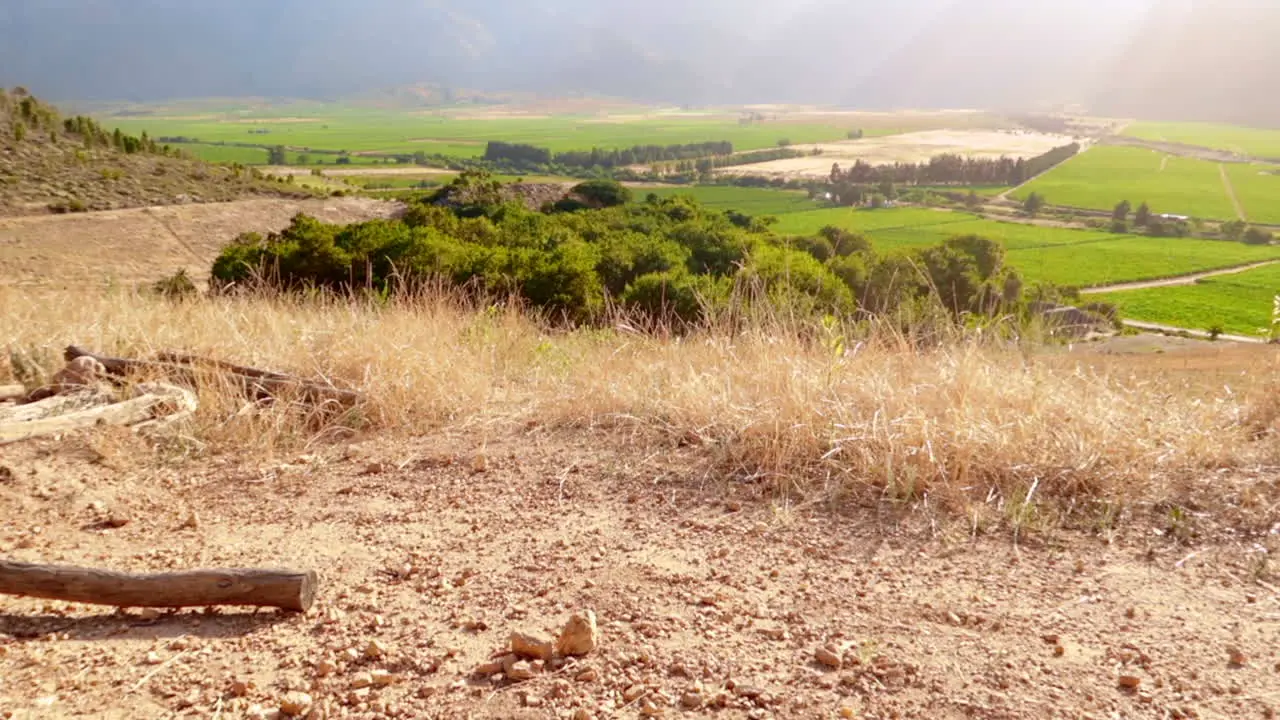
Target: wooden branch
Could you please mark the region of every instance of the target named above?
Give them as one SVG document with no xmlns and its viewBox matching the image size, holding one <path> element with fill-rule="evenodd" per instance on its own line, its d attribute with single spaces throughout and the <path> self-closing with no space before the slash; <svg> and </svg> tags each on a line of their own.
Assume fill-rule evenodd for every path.
<svg viewBox="0 0 1280 720">
<path fill-rule="evenodd" d="M 0 408 L 0 424 L 32 421 L 104 405 L 114 402 L 114 398 L 109 394 L 82 387 L 76 392 L 64 395 L 51 395 L 46 398 L 13 407 Z"/>
<path fill-rule="evenodd" d="M 105 424 L 112 425 L 132 425 L 152 418 L 156 407 L 163 403 L 175 401 L 173 396 L 150 394 L 138 398 L 71 413 L 22 422 L 12 422 L 0 424 L 0 446 L 18 441 Z"/>
<path fill-rule="evenodd" d="M 23 385 L 17 384 L 11 385 L 0 385 L 0 403 L 6 402 L 12 400 L 19 400 L 25 397 L 27 393 L 26 389 Z"/>
<path fill-rule="evenodd" d="M 179 382 L 194 387 L 198 386 L 196 370 L 204 366 L 201 377 L 223 378 L 231 382 L 244 394 L 255 399 L 263 399 L 295 396 L 304 402 L 319 405 L 331 402 L 346 408 L 356 405 L 365 400 L 362 394 L 285 375 L 195 357 L 164 353 L 162 357 L 190 362 L 145 361 L 101 356 L 75 346 L 69 346 L 63 355 L 69 361 L 79 357 L 90 357 L 97 360 L 113 375 L 124 377 L 135 375 L 165 376 L 174 382 Z"/>
<path fill-rule="evenodd" d="M 0 594 L 5 594 L 110 606 L 167 608 L 230 605 L 272 607 L 304 612 L 312 606 L 318 580 L 314 572 L 254 569 L 204 570 L 155 574 L 130 574 L 76 567 L 39 565 L 0 560 Z"/>
</svg>

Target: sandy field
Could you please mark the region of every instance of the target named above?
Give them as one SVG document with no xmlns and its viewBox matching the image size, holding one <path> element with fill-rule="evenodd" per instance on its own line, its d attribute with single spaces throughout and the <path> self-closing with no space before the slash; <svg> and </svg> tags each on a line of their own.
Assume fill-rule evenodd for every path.
<svg viewBox="0 0 1280 720">
<path fill-rule="evenodd" d="M 760 175 L 793 178 L 828 177 L 832 164 L 850 165 L 859 160 L 875 165 L 924 162 L 937 155 L 954 154 L 977 158 L 1032 157 L 1073 141 L 1070 137 L 1023 131 L 974 131 L 936 130 L 841 142 L 793 146 L 799 150 L 823 150 L 821 155 L 725 168 L 719 173 L 734 175 Z"/>
</svg>

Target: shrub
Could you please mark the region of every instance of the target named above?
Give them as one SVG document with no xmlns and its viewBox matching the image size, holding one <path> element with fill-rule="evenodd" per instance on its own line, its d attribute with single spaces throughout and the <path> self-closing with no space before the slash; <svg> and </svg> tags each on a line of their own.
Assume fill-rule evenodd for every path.
<svg viewBox="0 0 1280 720">
<path fill-rule="evenodd" d="M 1243 241 L 1248 244 L 1255 245 L 1267 245 L 1272 243 L 1275 238 L 1272 232 L 1256 227 L 1250 227 L 1243 233 Z"/>
<path fill-rule="evenodd" d="M 152 291 L 168 299 L 184 299 L 192 297 L 198 294 L 198 289 L 194 283 L 187 274 L 184 267 L 172 275 L 154 282 L 151 287 Z"/>
<path fill-rule="evenodd" d="M 572 194 L 582 198 L 589 206 L 597 208 L 612 207 L 629 203 L 632 199 L 632 192 L 620 183 L 613 180 L 594 180 L 577 185 L 571 190 Z"/>
</svg>

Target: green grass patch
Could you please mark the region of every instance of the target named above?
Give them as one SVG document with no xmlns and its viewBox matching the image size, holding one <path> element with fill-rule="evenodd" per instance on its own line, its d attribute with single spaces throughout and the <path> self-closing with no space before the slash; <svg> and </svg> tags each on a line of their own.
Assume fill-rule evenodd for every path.
<svg viewBox="0 0 1280 720">
<path fill-rule="evenodd" d="M 1217 163 L 1166 155 L 1141 148 L 1097 146 L 1075 157 L 1017 191 L 1013 196 L 1021 200 L 1032 192 L 1039 192 L 1050 204 L 1109 211 L 1123 200 L 1129 200 L 1135 207 L 1146 201 L 1154 213 L 1168 213 L 1208 219 L 1236 220 L 1235 210 L 1228 197 Z"/>
<path fill-rule="evenodd" d="M 233 142 L 353 152 L 423 153 L 467 157 L 481 156 L 489 140 L 531 144 L 559 151 L 691 143 L 727 140 L 739 151 L 775 147 L 785 139 L 795 144 L 843 140 L 858 123 L 851 119 L 848 126 L 798 120 L 742 124 L 733 118 L 689 116 L 609 119 L 596 116 L 517 117 L 462 117 L 430 112 L 395 111 L 329 106 L 305 106 L 266 113 L 238 112 L 213 113 L 194 117 L 102 117 L 104 124 L 134 133 L 145 130 L 153 137 L 183 136 L 205 142 Z"/>
<path fill-rule="evenodd" d="M 1270 323 L 1274 297 L 1280 293 L 1280 264 L 1236 274 L 1205 279 L 1193 285 L 1104 294 L 1096 297 L 1117 305 L 1124 316 L 1132 319 L 1198 330 L 1220 326 L 1229 333 L 1243 335 L 1264 335 Z"/>
<path fill-rule="evenodd" d="M 1280 159 L 1280 130 L 1251 128 L 1209 123 L 1169 122 L 1139 122 L 1131 125 L 1125 130 L 1125 135 L 1145 140 L 1170 142 L 1241 153 L 1257 157 Z"/>
<path fill-rule="evenodd" d="M 171 147 L 184 151 L 199 159 L 211 162 L 230 164 L 237 163 L 247 166 L 254 165 L 265 165 L 269 156 L 265 149 L 199 144 L 182 143 L 184 144 L 171 144 Z"/>
<path fill-rule="evenodd" d="M 774 215 L 779 216 L 819 209 L 819 204 L 808 197 L 806 193 L 798 191 L 708 185 L 671 188 L 633 188 L 636 199 L 642 199 L 650 193 L 665 198 L 680 195 L 690 196 L 705 206 L 720 210 L 732 210 L 752 216 Z"/>
<path fill-rule="evenodd" d="M 1227 164 L 1226 167 L 1237 198 L 1244 210 L 1249 221 L 1255 223 L 1280 225 L 1280 168 L 1270 166 L 1235 164 Z"/>
<path fill-rule="evenodd" d="M 1126 282 L 1166 278 L 1280 258 L 1280 248 L 1267 246 L 1251 246 L 1240 243 L 1186 238 L 1159 238 L 1124 236 L 1113 240 L 1073 245 L 1009 250 L 1008 260 L 1028 280 L 1050 282 L 1065 286 L 1090 287 Z"/>
<path fill-rule="evenodd" d="M 973 219 L 972 215 L 925 208 L 902 207 L 875 210 L 844 208 L 829 208 L 793 213 L 780 217 L 780 221 L 774 228 L 775 232 L 786 235 L 814 235 L 825 226 L 834 226 L 842 229 L 868 233 L 878 230 L 908 228 L 951 223 Z"/>
</svg>

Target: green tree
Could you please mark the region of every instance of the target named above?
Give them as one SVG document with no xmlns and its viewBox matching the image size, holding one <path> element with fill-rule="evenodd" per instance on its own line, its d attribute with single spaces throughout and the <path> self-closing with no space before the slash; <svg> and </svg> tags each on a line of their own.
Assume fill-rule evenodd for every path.
<svg viewBox="0 0 1280 720">
<path fill-rule="evenodd" d="M 1127 222 L 1129 214 L 1132 210 L 1131 204 L 1127 199 L 1115 206 L 1112 216 L 1113 220 Z"/>
<path fill-rule="evenodd" d="M 1253 245 L 1268 245 L 1273 243 L 1275 239 L 1273 233 L 1264 229 L 1256 227 L 1250 227 L 1243 235 L 1243 241 L 1248 244 Z"/>
<path fill-rule="evenodd" d="M 1146 227 L 1150 224 L 1152 217 L 1152 213 L 1149 205 L 1144 201 L 1138 208 L 1135 214 L 1134 222 L 1137 227 Z"/>
<path fill-rule="evenodd" d="M 1023 205 L 1024 211 L 1030 216 L 1035 217 L 1042 211 L 1045 205 L 1045 198 L 1038 193 L 1032 192 L 1027 198 Z"/>
<path fill-rule="evenodd" d="M 591 207 L 611 207 L 628 204 L 632 199 L 632 192 L 616 180 L 593 180 L 575 186 L 572 190 L 572 194 L 581 197 Z"/>
<path fill-rule="evenodd" d="M 1221 231 L 1224 238 L 1234 241 L 1240 241 L 1244 235 L 1248 226 L 1244 221 L 1240 220 L 1236 220 L 1221 224 Z"/>
<path fill-rule="evenodd" d="M 268 149 L 268 164 L 278 166 L 287 164 L 287 151 L 283 145 L 277 145 Z"/>
<path fill-rule="evenodd" d="M 965 199 L 965 205 L 970 209 L 975 209 L 981 206 L 982 202 L 980 197 L 975 190 L 970 189 Z"/>
</svg>

